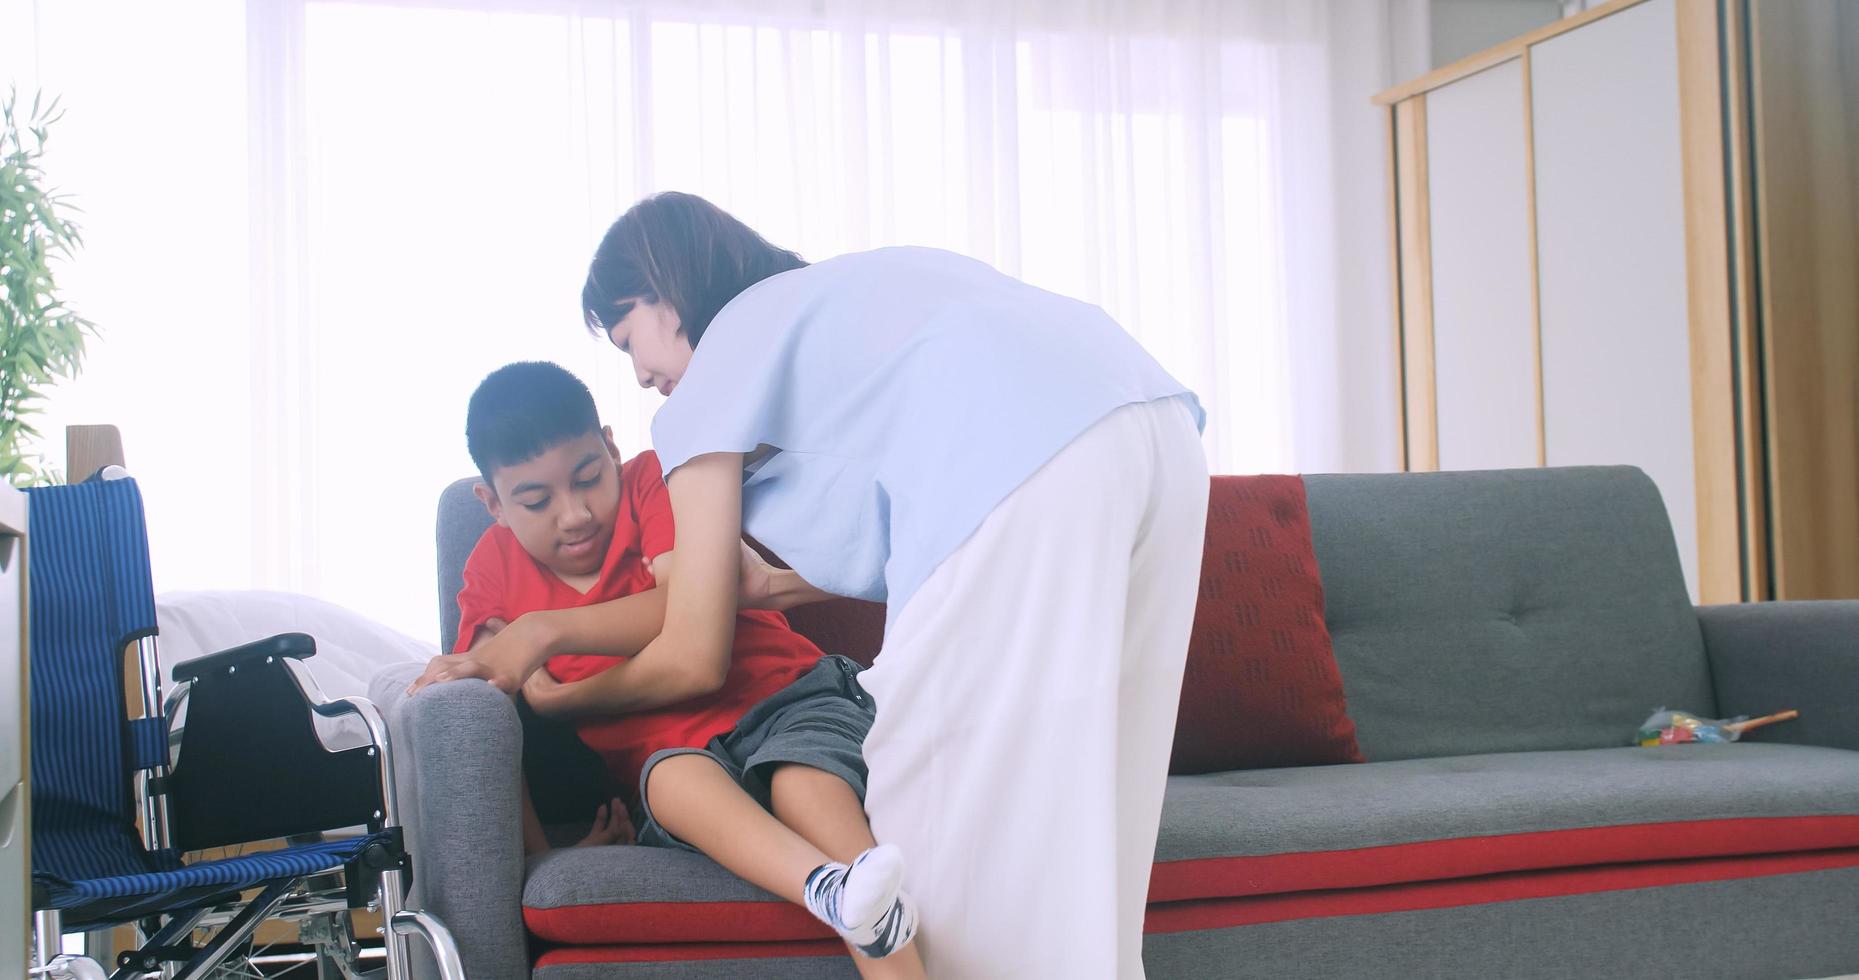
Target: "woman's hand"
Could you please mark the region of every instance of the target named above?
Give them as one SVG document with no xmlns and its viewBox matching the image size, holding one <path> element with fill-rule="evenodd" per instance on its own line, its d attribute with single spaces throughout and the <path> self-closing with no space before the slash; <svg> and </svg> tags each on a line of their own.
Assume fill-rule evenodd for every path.
<svg viewBox="0 0 1859 980">
<path fill-rule="evenodd" d="M 741 558 L 739 592 L 739 603 L 743 608 L 776 609 L 777 587 L 781 572 L 763 559 L 760 554 L 744 542 L 741 546 Z"/>
<path fill-rule="evenodd" d="M 544 616 L 532 614 L 521 617 L 500 630 L 488 635 L 481 633 L 478 643 L 466 654 L 435 657 L 407 692 L 411 696 L 432 683 L 471 678 L 483 679 L 507 694 L 522 689 L 524 682 L 550 657 L 550 637 Z"/>
</svg>

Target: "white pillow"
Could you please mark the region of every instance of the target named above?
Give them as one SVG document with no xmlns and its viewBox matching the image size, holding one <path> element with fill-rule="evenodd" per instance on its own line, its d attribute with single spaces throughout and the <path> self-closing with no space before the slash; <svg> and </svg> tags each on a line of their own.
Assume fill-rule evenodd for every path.
<svg viewBox="0 0 1859 980">
<path fill-rule="evenodd" d="M 401 663 L 424 663 L 439 652 L 436 643 L 418 640 L 333 603 L 298 594 L 264 591 L 165 592 L 155 596 L 159 630 L 157 641 L 166 689 L 174 665 L 285 632 L 305 632 L 316 640 L 316 655 L 301 664 L 326 698 L 366 697 L 370 678 L 382 668 Z M 331 749 L 367 743 L 366 731 L 360 720 L 351 716 L 333 720 L 317 718 L 317 729 Z"/>
</svg>

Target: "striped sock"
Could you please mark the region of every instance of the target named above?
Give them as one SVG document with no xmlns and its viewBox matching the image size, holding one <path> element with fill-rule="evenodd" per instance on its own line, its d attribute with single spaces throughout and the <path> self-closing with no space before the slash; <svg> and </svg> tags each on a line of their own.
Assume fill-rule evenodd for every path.
<svg viewBox="0 0 1859 980">
<path fill-rule="evenodd" d="M 861 854 L 850 867 L 835 862 L 823 865 L 811 872 L 803 889 L 808 909 L 860 952 L 870 958 L 883 958 L 912 941 L 918 928 L 914 904 L 900 889 L 903 872 L 901 853 L 894 846 L 880 845 Z"/>
</svg>

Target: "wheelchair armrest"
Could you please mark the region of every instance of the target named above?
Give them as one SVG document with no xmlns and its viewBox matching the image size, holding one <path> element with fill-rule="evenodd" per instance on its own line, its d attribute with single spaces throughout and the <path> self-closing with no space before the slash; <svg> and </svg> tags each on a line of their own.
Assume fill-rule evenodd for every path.
<svg viewBox="0 0 1859 980">
<path fill-rule="evenodd" d="M 312 711 L 319 716 L 333 718 L 352 714 L 358 716 L 366 726 L 371 744 L 378 750 L 378 769 L 381 786 L 384 824 L 391 827 L 400 825 L 396 789 L 396 779 L 389 727 L 381 710 L 369 699 L 357 697 L 323 699 L 319 690 L 313 695 L 305 691 Z"/>
<path fill-rule="evenodd" d="M 304 660 L 313 657 L 316 651 L 314 638 L 302 633 L 284 633 L 177 664 L 171 671 L 172 679 L 177 682 L 196 680 L 203 675 L 267 658 Z"/>
<path fill-rule="evenodd" d="M 392 765 L 385 750 L 387 728 L 378 711 L 361 698 L 330 702 L 286 661 L 315 646 L 304 634 L 284 634 L 180 665 L 173 673 L 177 682 L 183 682 L 187 712 L 175 761 L 160 790 L 167 795 L 172 843 L 182 851 L 218 847 L 364 825 L 375 830 L 394 824 Z M 313 717 L 359 713 L 368 729 L 372 745 L 350 749 L 329 750 L 316 733 Z"/>
</svg>

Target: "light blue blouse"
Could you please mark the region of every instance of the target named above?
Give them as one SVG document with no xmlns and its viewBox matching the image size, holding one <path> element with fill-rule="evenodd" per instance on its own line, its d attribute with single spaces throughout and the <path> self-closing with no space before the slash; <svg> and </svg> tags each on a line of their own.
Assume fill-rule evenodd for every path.
<svg viewBox="0 0 1859 980">
<path fill-rule="evenodd" d="M 666 474 L 702 453 L 776 450 L 744 469 L 744 529 L 778 554 L 807 581 L 831 593 L 889 602 L 892 618 L 940 562 L 972 534 L 997 504 L 1077 436 L 1121 405 L 1178 396 L 1186 398 L 1204 428 L 1201 404 L 1110 317 L 1094 306 L 1029 286 L 972 259 L 941 250 L 909 247 L 845 255 L 772 277 L 746 290 L 715 315 L 681 380 L 653 420 L 653 442 Z"/>
</svg>

